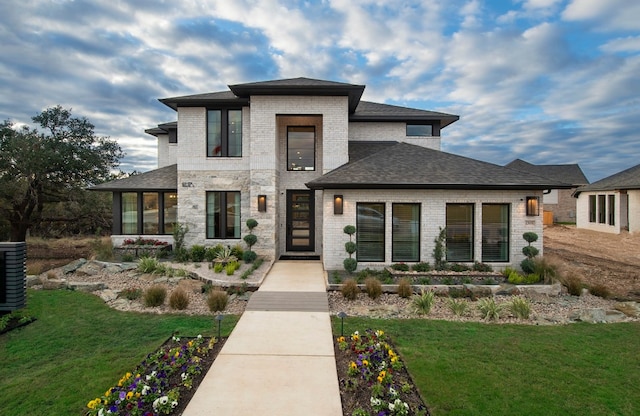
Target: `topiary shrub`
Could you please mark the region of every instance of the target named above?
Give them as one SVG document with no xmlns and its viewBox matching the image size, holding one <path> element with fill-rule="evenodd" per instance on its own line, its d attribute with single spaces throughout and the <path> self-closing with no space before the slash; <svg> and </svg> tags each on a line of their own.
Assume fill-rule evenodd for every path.
<svg viewBox="0 0 640 416">
<path fill-rule="evenodd" d="M 352 241 L 352 237 L 356 231 L 356 227 L 352 225 L 348 225 L 343 228 L 343 232 L 349 235 L 349 241 L 345 245 L 345 251 L 348 253 L 349 257 L 343 261 L 343 265 L 346 271 L 351 275 L 357 268 L 357 260 L 351 257 L 357 250 L 357 245 Z"/>
<path fill-rule="evenodd" d="M 205 260 L 205 257 L 206 249 L 204 246 L 200 245 L 192 245 L 190 249 L 190 257 L 193 262 L 201 262 Z"/>
<path fill-rule="evenodd" d="M 535 263 L 533 259 L 532 258 L 528 258 L 521 261 L 520 265 L 522 270 L 525 274 L 529 274 L 534 272 L 535 270 Z"/>
<path fill-rule="evenodd" d="M 538 235 L 533 232 L 524 232 L 523 235 L 523 239 L 528 242 L 528 246 L 523 247 L 522 252 L 527 258 L 523 260 L 520 264 L 522 271 L 526 274 L 530 274 L 535 272 L 535 266 L 534 257 L 538 255 L 539 250 L 530 244 L 538 240 Z"/>
<path fill-rule="evenodd" d="M 229 297 L 226 291 L 221 290 L 217 289 L 210 291 L 207 297 L 207 304 L 210 311 L 214 313 L 216 312 L 223 311 L 227 306 Z"/>
<path fill-rule="evenodd" d="M 368 296 L 372 299 L 377 299 L 381 296 L 382 292 L 382 287 L 381 282 L 377 279 L 373 277 L 370 277 L 365 280 L 365 290 Z"/>
<path fill-rule="evenodd" d="M 154 307 L 161 306 L 164 302 L 166 298 L 166 294 L 167 292 L 165 287 L 160 285 L 154 285 L 147 289 L 144 293 L 143 299 L 145 307 Z"/>
<path fill-rule="evenodd" d="M 342 284 L 341 292 L 344 298 L 350 300 L 355 300 L 360 292 L 357 282 L 353 279 L 348 279 Z"/>
<path fill-rule="evenodd" d="M 357 260 L 353 258 L 346 258 L 348 259 L 344 259 L 343 264 L 345 270 L 350 274 L 351 274 L 356 270 L 357 266 Z"/>
<path fill-rule="evenodd" d="M 253 234 L 248 234 L 244 236 L 243 239 L 248 246 L 250 251 L 253 245 L 256 244 L 257 240 L 257 236 Z"/>
<path fill-rule="evenodd" d="M 249 250 L 243 253 L 243 261 L 246 263 L 252 263 L 256 260 L 257 256 L 257 253 L 253 251 Z"/>
<path fill-rule="evenodd" d="M 398 295 L 402 298 L 406 298 L 404 299 L 411 297 L 413 294 L 413 289 L 411 283 L 408 279 L 404 278 L 403 278 L 399 280 L 398 285 Z"/>
<path fill-rule="evenodd" d="M 183 288 L 178 288 L 171 292 L 169 299 L 169 304 L 172 309 L 183 310 L 187 308 L 189 304 L 189 298 L 187 293 Z"/>
</svg>

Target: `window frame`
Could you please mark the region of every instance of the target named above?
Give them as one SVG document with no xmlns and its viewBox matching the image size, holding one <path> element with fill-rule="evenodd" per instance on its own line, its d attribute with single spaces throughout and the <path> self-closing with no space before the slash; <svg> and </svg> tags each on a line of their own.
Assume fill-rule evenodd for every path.
<svg viewBox="0 0 640 416">
<path fill-rule="evenodd" d="M 168 195 L 172 194 L 176 194 L 176 208 L 177 206 L 177 191 L 172 190 L 162 191 L 148 191 L 143 190 L 139 191 L 128 191 L 114 192 L 114 224 L 113 222 L 114 231 L 120 235 L 172 235 L 172 229 L 166 222 L 165 210 L 166 208 L 165 201 Z M 145 232 L 144 210 L 145 206 L 145 196 L 150 196 L 155 195 L 157 203 L 157 232 Z M 135 222 L 130 228 L 135 228 L 135 231 L 130 229 L 125 231 L 124 214 L 126 195 L 135 195 L 135 212 Z M 120 211 L 116 214 L 116 209 Z"/>
<path fill-rule="evenodd" d="M 510 258 L 510 245 L 511 223 L 511 204 L 507 203 L 482 203 L 482 219 L 481 217 L 482 224 L 481 231 L 482 229 L 482 237 L 481 260 L 483 263 L 488 262 L 494 263 L 509 262 Z M 502 243 L 506 250 L 504 258 L 498 259 L 492 258 L 487 254 L 485 254 L 485 243 L 486 239 L 485 232 L 485 207 L 501 207 L 506 210 L 506 232 L 501 236 L 503 240 L 498 240 L 497 243 Z M 503 223 L 498 223 L 502 225 Z"/>
<path fill-rule="evenodd" d="M 220 240 L 235 240 L 241 238 L 241 191 L 206 191 L 205 200 L 205 238 L 209 240 L 215 239 Z M 237 194 L 237 209 L 239 218 L 235 227 L 234 228 L 234 235 L 230 236 L 228 233 L 228 227 L 229 195 L 232 194 Z M 218 193 L 218 199 L 220 207 L 219 214 L 219 222 L 216 228 L 215 219 L 215 210 L 210 211 L 216 207 L 211 207 L 209 203 L 209 195 Z M 210 230 L 213 226 L 214 233 L 210 235 Z M 213 218 L 214 223 L 211 225 L 211 219 Z M 223 236 L 222 230 L 226 230 Z"/>
<path fill-rule="evenodd" d="M 286 150 L 287 154 L 286 163 L 286 168 L 288 172 L 312 172 L 316 170 L 316 157 L 317 135 L 317 130 L 315 125 L 288 125 L 286 128 Z M 295 129 L 298 128 L 305 128 L 313 130 L 313 158 L 312 156 L 313 165 L 311 169 L 307 169 L 306 165 L 303 169 L 292 169 L 291 166 L 292 163 L 290 157 L 290 133 L 291 129 Z"/>
<path fill-rule="evenodd" d="M 356 246 L 357 244 L 356 259 L 359 262 L 385 262 L 386 254 L 386 203 L 382 202 L 356 202 Z M 361 239 L 362 237 L 362 231 L 363 227 L 361 222 L 359 213 L 361 207 L 373 206 L 374 205 L 382 206 L 382 217 L 381 215 L 382 224 L 381 229 L 376 230 L 382 237 L 382 245 L 381 252 L 375 254 L 381 254 L 381 257 L 362 258 L 362 253 L 360 249 L 363 243 Z M 371 240 L 367 242 L 380 242 Z"/>
<path fill-rule="evenodd" d="M 210 158 L 229 157 L 242 157 L 242 145 L 243 139 L 242 134 L 243 122 L 242 109 L 234 108 L 226 108 L 224 109 L 207 109 L 206 116 L 206 145 L 205 147 L 206 157 Z M 210 128 L 210 117 L 213 112 L 220 112 L 220 150 L 219 154 L 214 153 L 210 154 L 210 143 L 212 140 Z M 240 147 L 240 151 L 238 155 L 230 154 L 231 140 L 231 134 L 229 127 L 229 112 L 238 112 L 240 119 L 239 131 L 235 134 L 239 136 Z"/>
<path fill-rule="evenodd" d="M 445 210 L 446 236 L 446 258 L 447 262 L 473 262 L 475 258 L 475 203 L 447 203 Z M 469 236 L 467 242 L 469 249 L 469 258 L 450 258 L 450 246 L 453 245 L 449 242 L 450 238 L 454 238 L 449 234 L 452 230 L 449 221 L 449 207 L 456 207 L 454 206 L 465 207 L 469 207 L 470 211 Z"/>
<path fill-rule="evenodd" d="M 597 202 L 598 210 L 597 209 L 598 216 L 598 223 L 601 224 L 606 224 L 606 195 L 603 194 L 599 194 L 598 197 L 598 204 Z"/>
<path fill-rule="evenodd" d="M 608 225 L 613 226 L 615 226 L 615 194 L 609 194 L 607 197 L 607 209 Z"/>
<path fill-rule="evenodd" d="M 435 130 L 433 125 L 429 123 L 406 123 L 405 128 L 405 133 L 406 137 L 434 137 L 434 130 Z M 430 127 L 428 134 L 420 134 L 419 132 L 415 131 L 410 132 L 411 129 L 425 128 L 423 127 Z"/>
<path fill-rule="evenodd" d="M 421 253 L 421 203 L 392 203 L 392 262 L 419 262 Z M 397 228 L 396 227 L 396 207 L 409 206 L 413 208 L 417 207 L 417 217 L 409 221 L 415 222 L 417 226 L 417 235 L 413 236 L 416 241 L 404 242 L 396 241 Z M 416 253 L 412 258 L 407 257 L 403 258 L 396 253 L 396 247 L 401 244 L 414 245 L 418 246 L 411 249 Z M 413 223 L 409 226 L 413 229 Z"/>
</svg>

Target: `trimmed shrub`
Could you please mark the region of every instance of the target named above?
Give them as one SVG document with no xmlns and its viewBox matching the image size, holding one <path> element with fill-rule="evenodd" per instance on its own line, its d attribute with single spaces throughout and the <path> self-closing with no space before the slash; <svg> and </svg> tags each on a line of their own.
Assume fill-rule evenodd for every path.
<svg viewBox="0 0 640 416">
<path fill-rule="evenodd" d="M 368 296 L 372 299 L 377 299 L 381 296 L 382 292 L 382 287 L 381 282 L 377 279 L 373 277 L 370 277 L 365 280 L 365 289 Z"/>
<path fill-rule="evenodd" d="M 200 262 L 204 261 L 205 257 L 205 254 L 206 250 L 204 246 L 200 245 L 193 245 L 190 249 L 190 257 L 192 261 L 196 262 Z"/>
<path fill-rule="evenodd" d="M 254 228 L 258 226 L 258 224 L 257 220 L 250 218 L 251 219 L 247 219 L 246 224 L 249 229 L 249 230 L 253 230 Z"/>
<path fill-rule="evenodd" d="M 593 295 L 596 296 L 606 299 L 610 297 L 611 293 L 609 289 L 606 285 L 602 284 L 593 284 L 588 287 L 589 292 Z"/>
<path fill-rule="evenodd" d="M 476 261 L 475 260 L 473 267 L 471 268 L 475 271 L 480 272 L 491 272 L 494 270 L 493 269 L 490 265 Z"/>
<path fill-rule="evenodd" d="M 207 303 L 210 311 L 214 313 L 216 312 L 223 311 L 227 306 L 229 297 L 226 291 L 221 290 L 217 289 L 210 291 L 207 297 Z"/>
<path fill-rule="evenodd" d="M 252 263 L 256 260 L 257 256 L 257 253 L 251 250 L 250 250 L 243 252 L 243 261 L 246 263 Z"/>
<path fill-rule="evenodd" d="M 360 292 L 357 282 L 353 279 L 347 279 L 343 284 L 341 290 L 343 297 L 349 300 L 355 300 Z"/>
<path fill-rule="evenodd" d="M 392 264 L 391 267 L 393 270 L 400 271 L 409 271 L 409 265 L 408 265 L 405 263 L 394 263 L 396 264 Z"/>
<path fill-rule="evenodd" d="M 413 289 L 411 283 L 408 279 L 404 278 L 403 278 L 399 280 L 398 285 L 398 295 L 402 298 L 407 298 L 411 297 L 413 293 Z"/>
<path fill-rule="evenodd" d="M 416 264 L 415 263 L 412 267 L 412 270 L 416 272 L 427 272 L 431 270 L 431 265 L 427 262 L 421 262 Z"/>
<path fill-rule="evenodd" d="M 530 244 L 538 240 L 538 235 L 534 232 L 527 232 L 523 233 L 523 239 L 526 241 Z"/>
<path fill-rule="evenodd" d="M 169 304 L 172 309 L 183 310 L 187 308 L 189 304 L 189 298 L 187 293 L 183 288 L 178 288 L 171 292 L 169 299 Z"/>
<path fill-rule="evenodd" d="M 533 246 L 526 246 L 522 248 L 522 250 L 523 254 L 529 258 L 532 258 L 538 255 L 540 250 Z"/>
<path fill-rule="evenodd" d="M 469 269 L 471 268 L 463 264 L 455 263 L 450 265 L 450 270 L 456 272 L 463 272 L 471 270 Z"/>
<path fill-rule="evenodd" d="M 348 273 L 352 273 L 356 270 L 357 266 L 357 260 L 353 258 L 348 258 L 343 261 L 344 270 L 345 269 Z"/>
<path fill-rule="evenodd" d="M 356 227 L 352 225 L 348 225 L 343 228 L 343 232 L 351 237 L 352 235 L 356 233 Z"/>
<path fill-rule="evenodd" d="M 522 271 L 527 274 L 533 273 L 535 270 L 535 263 L 533 259 L 531 258 L 527 258 L 523 260 L 520 264 Z"/>
<path fill-rule="evenodd" d="M 249 246 L 249 250 L 257 241 L 257 236 L 253 234 L 248 234 L 243 237 L 244 242 Z"/>
<path fill-rule="evenodd" d="M 217 245 L 214 247 L 208 247 L 205 249 L 205 253 L 204 257 L 206 261 L 210 262 L 214 261 L 216 257 L 218 252 L 219 252 L 218 248 L 219 246 L 221 250 L 222 249 L 222 245 Z"/>
<path fill-rule="evenodd" d="M 420 295 L 414 295 L 411 303 L 413 310 L 417 313 L 427 315 L 430 311 L 435 301 L 435 292 L 430 290 L 426 291 L 422 288 Z"/>
<path fill-rule="evenodd" d="M 356 252 L 357 248 L 357 246 L 355 242 L 350 241 L 345 243 L 345 251 L 349 254 L 351 255 Z"/>
<path fill-rule="evenodd" d="M 143 298 L 145 307 L 155 307 L 160 306 L 165 302 L 167 292 L 165 287 L 160 285 L 154 285 L 147 289 L 144 293 L 144 297 Z"/>
</svg>

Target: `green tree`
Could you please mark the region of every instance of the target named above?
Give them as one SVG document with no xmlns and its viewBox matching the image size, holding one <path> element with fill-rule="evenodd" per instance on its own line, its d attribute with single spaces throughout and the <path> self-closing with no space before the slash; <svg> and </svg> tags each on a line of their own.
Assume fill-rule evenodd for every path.
<svg viewBox="0 0 640 416">
<path fill-rule="evenodd" d="M 124 155 L 119 145 L 106 137 L 97 137 L 94 132 L 94 126 L 85 118 L 72 117 L 70 110 L 58 106 L 47 109 L 31 119 L 41 127 L 42 131 L 26 126 L 17 129 L 9 119 L 0 124 L 0 212 L 10 223 L 10 241 L 24 241 L 28 230 L 41 222 L 45 204 L 67 201 L 74 190 L 80 190 L 108 179 L 111 171 Z"/>
</svg>

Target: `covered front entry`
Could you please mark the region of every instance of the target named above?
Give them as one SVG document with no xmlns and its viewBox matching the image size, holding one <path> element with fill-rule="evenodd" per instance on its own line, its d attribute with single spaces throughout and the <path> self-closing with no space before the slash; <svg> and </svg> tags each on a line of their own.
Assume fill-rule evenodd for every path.
<svg viewBox="0 0 640 416">
<path fill-rule="evenodd" d="M 286 251 L 296 251 L 311 252 L 315 250 L 315 238 L 314 231 L 315 227 L 314 220 L 315 216 L 314 209 L 314 195 L 313 191 L 305 190 L 287 190 L 286 239 Z"/>
</svg>

